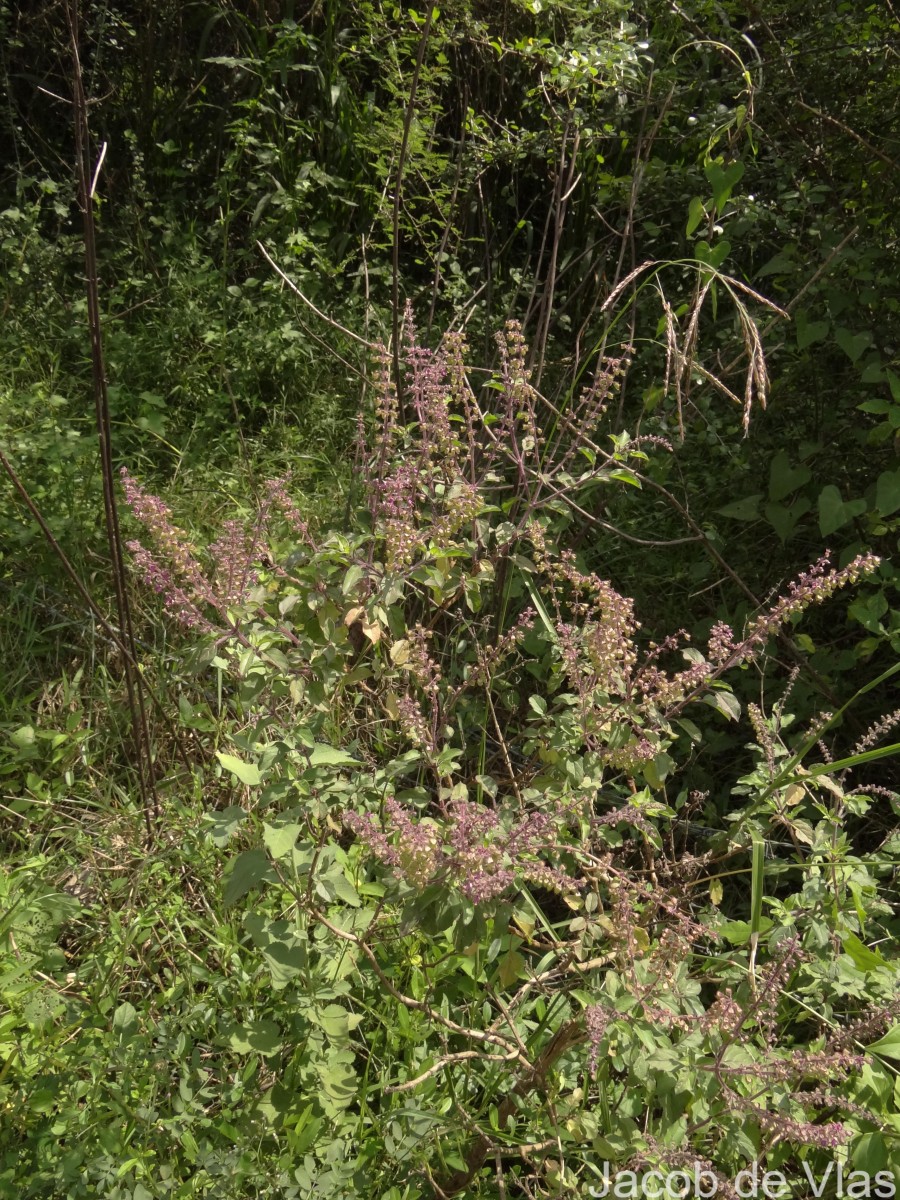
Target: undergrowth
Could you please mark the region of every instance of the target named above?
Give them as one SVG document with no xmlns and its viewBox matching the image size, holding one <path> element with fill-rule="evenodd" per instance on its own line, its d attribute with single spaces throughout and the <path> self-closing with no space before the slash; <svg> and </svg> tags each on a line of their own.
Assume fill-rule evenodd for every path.
<svg viewBox="0 0 900 1200">
<path fill-rule="evenodd" d="M 2 1195 L 123 1198 L 210 1196 L 589 1196 L 603 1187 L 603 1171 L 704 1169 L 724 1196 L 751 1162 L 795 1180 L 824 1177 L 831 1162 L 884 1184 L 898 1165 L 897 795 L 872 782 L 898 714 L 848 741 L 845 707 L 797 720 L 791 698 L 806 669 L 801 655 L 786 685 L 767 686 L 767 659 L 809 609 L 881 569 L 869 553 L 835 567 L 825 554 L 738 629 L 717 621 L 702 645 L 680 630 L 643 630 L 634 601 L 584 563 L 582 528 L 597 490 L 656 496 L 654 466 L 674 449 L 663 437 L 610 433 L 607 416 L 628 373 L 631 350 L 598 362 L 592 381 L 568 402 L 550 403 L 533 385 L 522 331 L 512 322 L 498 335 L 497 369 L 476 375 L 459 334 L 428 350 L 406 311 L 400 380 L 385 349 L 374 369 L 374 404 L 360 419 L 354 466 L 358 501 L 344 526 L 319 532 L 283 477 L 258 486 L 259 504 L 201 543 L 131 471 L 122 471 L 124 495 L 137 521 L 131 560 L 165 619 L 165 653 L 147 656 L 145 680 L 168 719 L 154 718 L 160 816 L 148 847 L 127 791 L 127 736 L 117 728 L 118 686 L 86 694 L 77 677 L 42 693 L 32 719 L 8 734 L 7 844 L 17 852 L 2 873 Z M 723 782 L 717 795 L 690 786 L 700 754 Z M 759 681 L 755 701 L 742 700 L 751 671 Z"/>
</svg>

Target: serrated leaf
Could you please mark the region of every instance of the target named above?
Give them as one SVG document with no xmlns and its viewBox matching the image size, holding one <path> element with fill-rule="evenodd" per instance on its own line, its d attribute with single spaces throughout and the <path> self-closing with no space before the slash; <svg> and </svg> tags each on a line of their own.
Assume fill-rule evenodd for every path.
<svg viewBox="0 0 900 1200">
<path fill-rule="evenodd" d="M 260 771 L 256 764 L 248 763 L 233 755 L 217 751 L 216 756 L 223 767 L 234 775 L 241 782 L 248 786 L 257 786 L 261 781 Z"/>
</svg>

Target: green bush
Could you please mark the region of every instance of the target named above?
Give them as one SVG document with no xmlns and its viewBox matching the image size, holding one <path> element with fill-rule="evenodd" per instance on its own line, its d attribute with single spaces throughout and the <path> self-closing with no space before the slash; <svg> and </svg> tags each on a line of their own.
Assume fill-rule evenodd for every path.
<svg viewBox="0 0 900 1200">
<path fill-rule="evenodd" d="M 892 1062 L 899 1054 L 895 904 L 884 891 L 897 849 L 893 828 L 871 845 L 858 818 L 897 802 L 881 788 L 853 788 L 847 772 L 897 748 L 877 745 L 897 717 L 892 715 L 839 761 L 809 759 L 839 714 L 793 731 L 789 691 L 767 706 L 748 705 L 752 769 L 735 779 L 733 744 L 726 742 L 729 805 L 689 791 L 681 782 L 698 748 L 743 714 L 725 676 L 764 660 L 770 638 L 809 607 L 879 566 L 866 555 L 835 571 L 824 557 L 738 634 L 719 622 L 702 651 L 677 634 L 652 642 L 641 633 L 632 602 L 580 565 L 566 538 L 591 488 L 641 487 L 649 456 L 669 452 L 664 441 L 599 431 L 628 361 L 605 362 L 586 391 L 564 411 L 548 406 L 530 384 L 522 335 L 512 323 L 499 338 L 499 369 L 475 392 L 458 335 L 427 351 L 406 312 L 405 373 L 398 396 L 386 352 L 378 376 L 374 423 L 357 456 L 366 498 L 352 530 L 317 539 L 300 519 L 283 480 L 270 484 L 255 523 L 229 523 L 204 555 L 172 524 L 170 511 L 125 474 L 126 498 L 151 537 L 148 548 L 132 542 L 136 565 L 173 616 L 197 635 L 209 666 L 233 678 L 226 740 L 215 753 L 241 800 L 208 814 L 209 837 L 230 852 L 222 902 L 242 922 L 242 962 L 257 961 L 267 997 L 218 1034 L 222 1051 L 252 1065 L 258 1098 L 243 1119 L 262 1122 L 287 1195 L 591 1194 L 605 1161 L 621 1171 L 702 1163 L 724 1186 L 752 1161 L 802 1178 L 803 1165 L 821 1174 L 836 1151 L 856 1170 L 884 1170 L 897 1163 Z"/>
</svg>

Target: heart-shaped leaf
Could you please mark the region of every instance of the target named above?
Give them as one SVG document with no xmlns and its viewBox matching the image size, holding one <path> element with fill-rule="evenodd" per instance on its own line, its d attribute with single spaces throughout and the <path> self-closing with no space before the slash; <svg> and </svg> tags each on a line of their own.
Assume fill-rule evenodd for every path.
<svg viewBox="0 0 900 1200">
<path fill-rule="evenodd" d="M 710 161 L 704 168 L 707 179 L 713 191 L 716 208 L 721 211 L 728 200 L 733 189 L 743 176 L 745 168 L 743 162 L 738 161 L 726 167 L 715 161 Z"/>
<path fill-rule="evenodd" d="M 770 468 L 769 499 L 776 503 L 809 481 L 811 477 L 811 471 L 805 466 L 791 467 L 787 454 L 782 449 L 772 461 Z"/>
<path fill-rule="evenodd" d="M 822 535 L 827 536 L 844 526 L 851 520 L 865 511 L 866 505 L 863 499 L 844 501 L 838 488 L 833 485 L 827 485 L 820 493 L 818 498 L 819 526 Z"/>
<path fill-rule="evenodd" d="M 823 340 L 828 334 L 830 327 L 828 320 L 809 321 L 804 313 L 798 313 L 796 317 L 796 337 L 798 349 L 802 350 L 815 343 Z"/>
<path fill-rule="evenodd" d="M 766 504 L 764 511 L 766 518 L 775 531 L 781 542 L 785 543 L 794 531 L 798 522 L 803 515 L 810 510 L 811 504 L 806 498 L 802 498 L 789 507 L 776 503 Z"/>
<path fill-rule="evenodd" d="M 855 334 L 845 328 L 838 328 L 835 333 L 835 339 L 840 348 L 845 352 L 852 362 L 856 363 L 872 342 L 872 334 L 866 331 Z"/>
<path fill-rule="evenodd" d="M 726 239 L 721 239 L 712 248 L 706 240 L 698 241 L 695 246 L 695 256 L 700 262 L 717 270 L 727 257 L 731 247 L 730 242 Z"/>
</svg>

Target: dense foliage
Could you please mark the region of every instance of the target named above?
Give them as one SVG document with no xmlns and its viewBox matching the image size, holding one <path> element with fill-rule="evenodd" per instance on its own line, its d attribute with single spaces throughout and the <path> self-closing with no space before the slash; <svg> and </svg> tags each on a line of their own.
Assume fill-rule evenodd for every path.
<svg viewBox="0 0 900 1200">
<path fill-rule="evenodd" d="M 0 751 L 4 814 L 0 896 L 0 1196 L 60 1198 L 574 1196 L 602 1194 L 605 1173 L 683 1172 L 731 1197 L 749 1166 L 783 1175 L 794 1195 L 844 1194 L 888 1196 L 900 1174 L 897 707 L 900 364 L 898 357 L 898 19 L 890 3 L 659 3 L 456 0 L 433 12 L 374 2 L 89 4 L 1 2 L 3 110 L 0 585 L 3 595 Z M 130 612 L 101 529 L 115 485 L 129 567 Z M 72 131 L 80 79 L 88 94 L 90 168 L 79 192 Z"/>
</svg>

